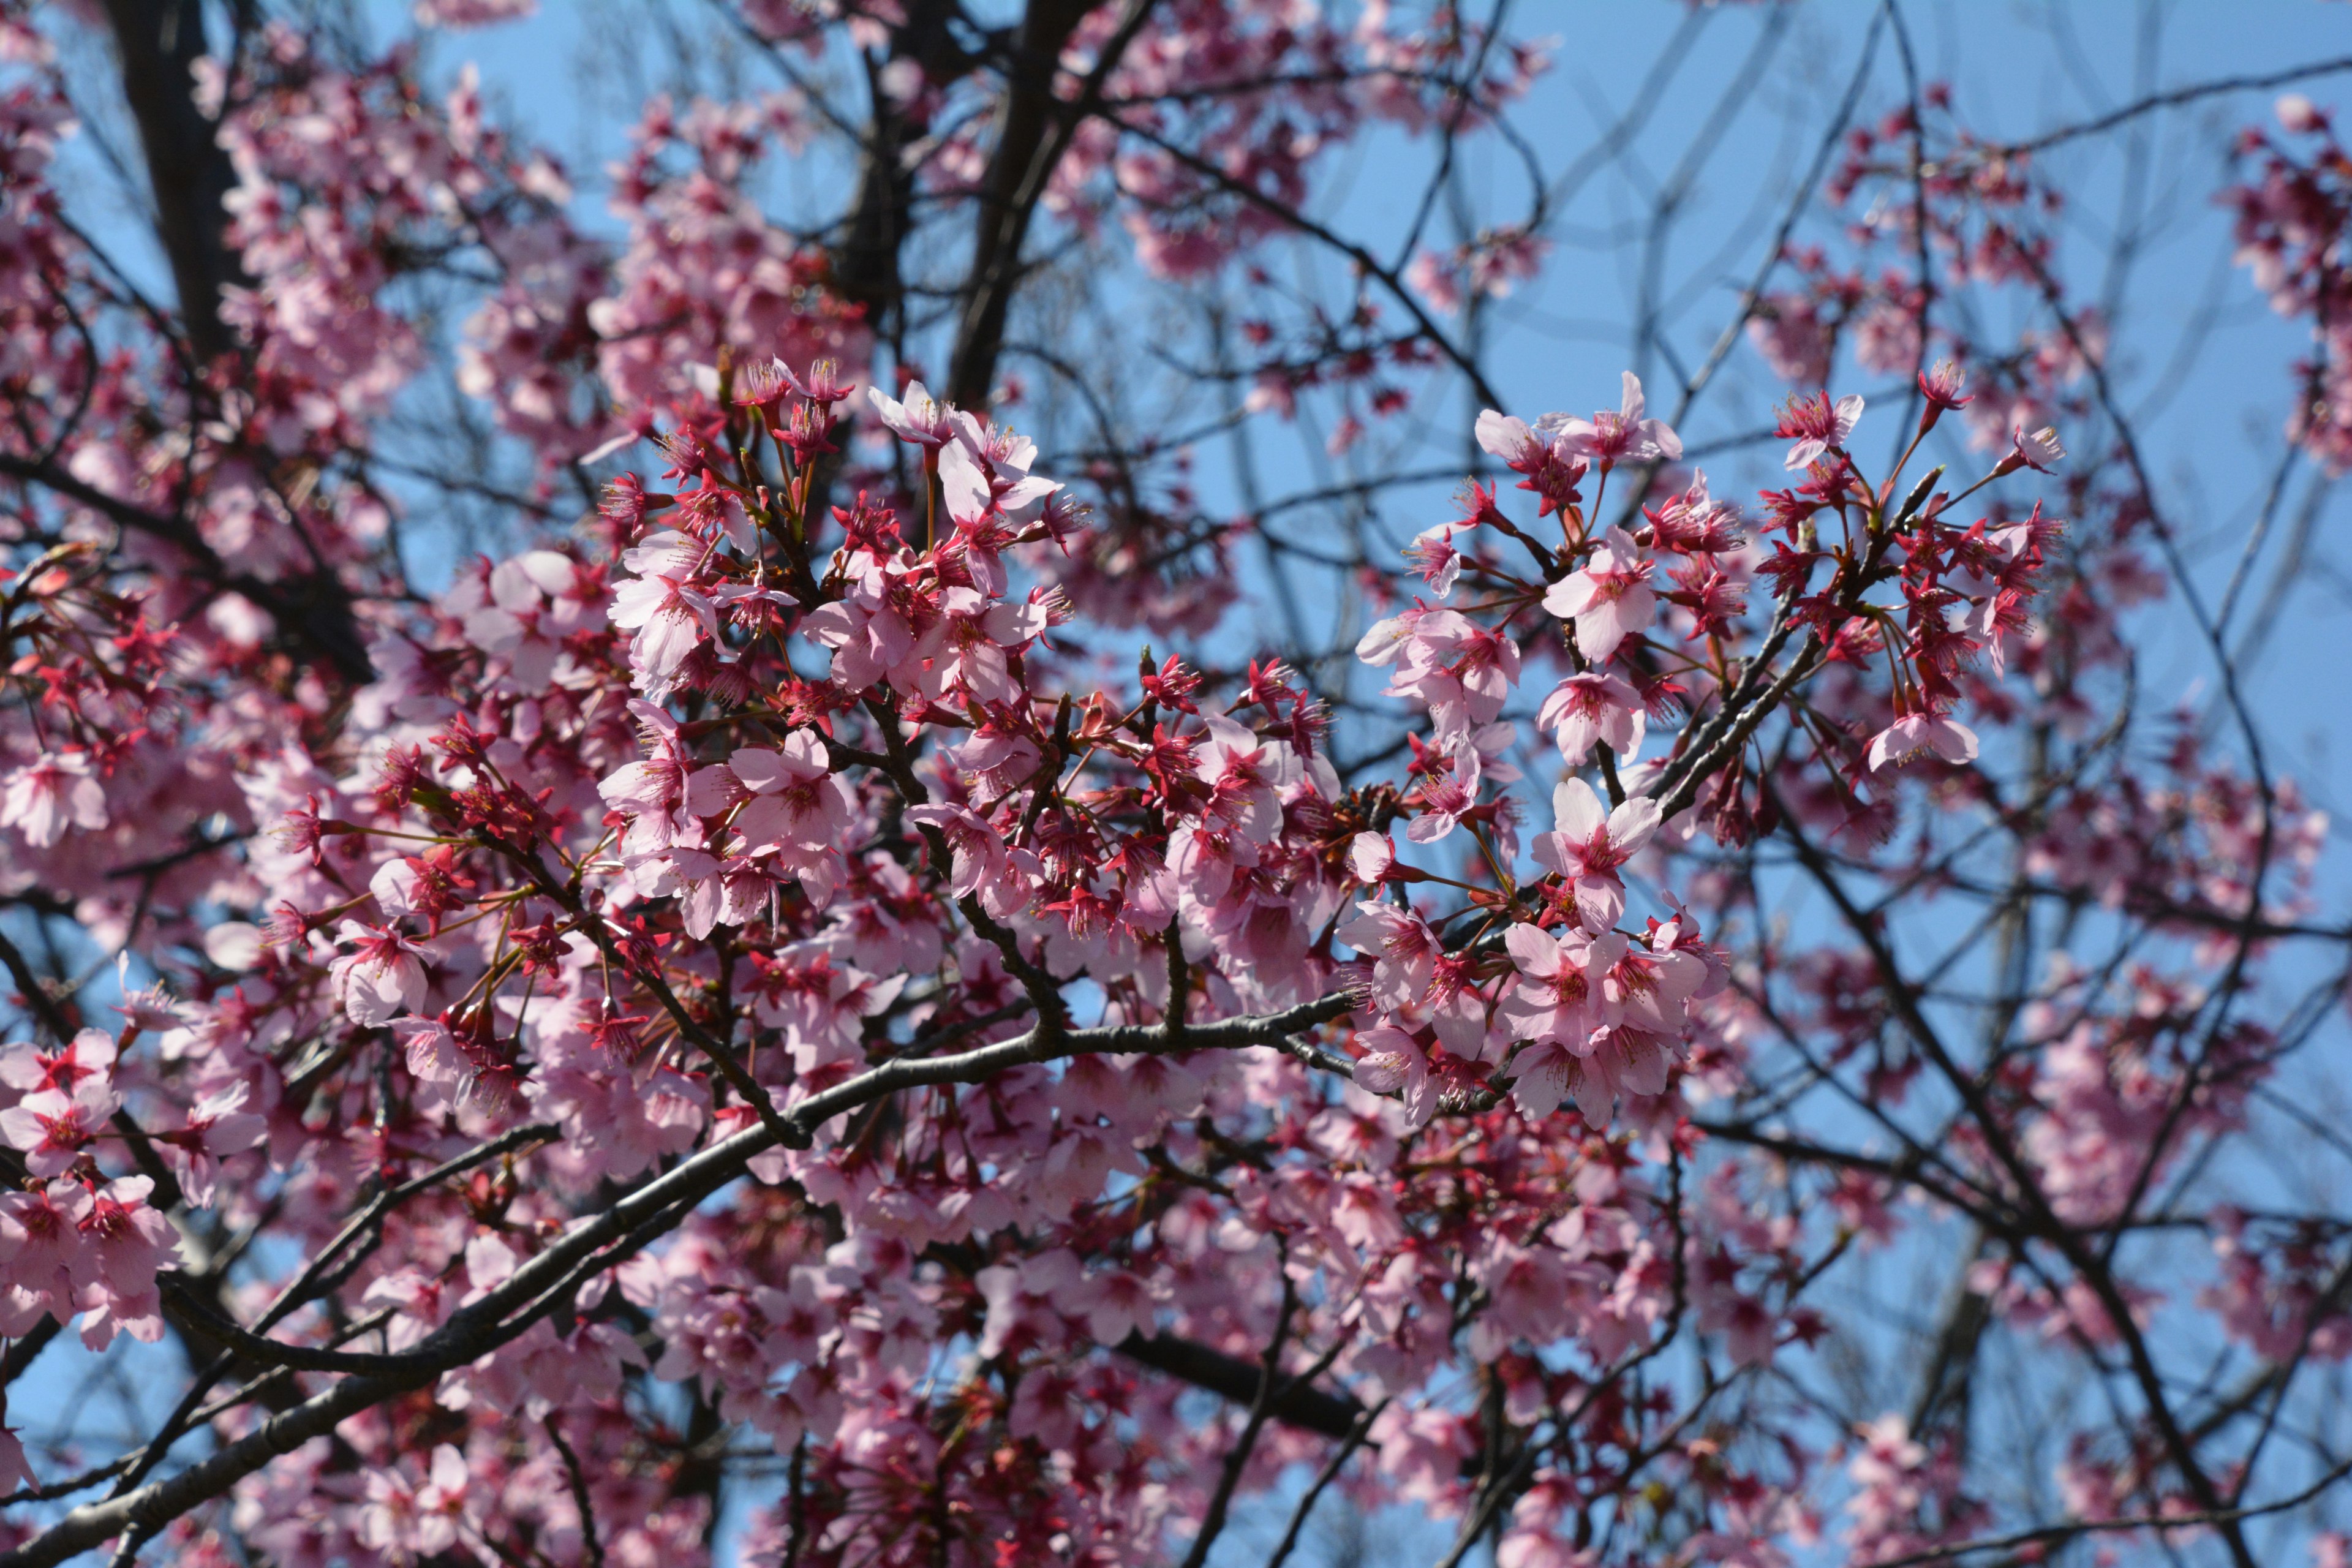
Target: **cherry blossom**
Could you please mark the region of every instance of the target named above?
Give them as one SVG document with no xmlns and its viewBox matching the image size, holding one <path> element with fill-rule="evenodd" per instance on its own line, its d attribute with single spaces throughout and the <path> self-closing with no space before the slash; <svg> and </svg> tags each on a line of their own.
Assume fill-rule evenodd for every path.
<svg viewBox="0 0 2352 1568">
<path fill-rule="evenodd" d="M 2347 946 L 2327 821 L 2251 702 L 2265 521 L 2212 593 L 2147 398 L 2145 316 L 2078 299 L 2087 219 L 2038 144 L 1990 142 L 1883 21 L 1811 184 L 1728 298 L 1643 262 L 1631 357 L 1673 371 L 1673 429 L 1626 370 L 1614 411 L 1566 378 L 1517 415 L 1493 392 L 1550 365 L 1500 357 L 1595 181 L 1689 141 L 1674 99 L 1635 104 L 1612 157 L 1567 180 L 1512 117 L 1551 49 L 1449 6 L 1028 6 L 1010 31 L 904 7 L 743 1 L 720 17 L 730 48 L 622 29 L 651 94 L 575 170 L 508 119 L 504 33 L 366 42 L 280 7 L 194 35 L 158 98 L 97 8 L 0 15 L 0 629 L 6 1031 L 0 1078 L 3 1547 L 25 1562 L 657 1563 L 967 1564 L 1213 1562 L 1339 1508 L 1429 1529 L 1508 1568 L 2162 1552 L 2231 1566 L 2341 1548 L 2331 1375 L 2352 1351 L 2339 1148 L 2323 1133 Z M 2267 469 L 2281 504 L 2346 456 L 2347 169 L 2326 107 L 2305 98 L 2239 142 L 2221 217 L 2256 287 L 2311 344 Z M 39 1395 L 105 1352 L 151 1394 L 105 1434 Z M 93 207 L 90 158 L 131 182 L 193 100 L 192 176 Z M 1859 377 L 1920 399 L 1891 468 L 1855 448 Z M 1357 212 L 1328 183 L 1368 151 L 1402 200 Z M 2197 84 L 2057 135 L 2087 140 L 2221 93 Z M 432 0 L 420 27 L 488 27 L 529 4 Z M 1742 339 L 1796 395 L 1763 418 Z M 1478 177 L 1500 149 L 1527 163 L 1532 196 Z M 1748 501 L 1734 481 L 1775 454 L 1790 477 Z"/>
<path fill-rule="evenodd" d="M 1624 889 L 1619 871 L 1652 837 L 1660 824 L 1660 807 L 1645 795 L 1629 798 L 1606 812 L 1592 787 L 1573 774 L 1560 782 L 1552 797 L 1556 831 L 1538 837 L 1533 850 L 1538 860 L 1570 884 L 1576 905 L 1589 928 L 1601 932 L 1613 926 L 1623 911 Z"/>
<path fill-rule="evenodd" d="M 1864 408 L 1864 400 L 1858 395 L 1849 395 L 1832 405 L 1825 391 L 1801 396 L 1791 396 L 1781 407 L 1776 434 L 1793 442 L 1783 462 L 1786 469 L 1801 472 L 1833 448 L 1842 448 L 1853 431 Z"/>
<path fill-rule="evenodd" d="M 1644 417 L 1646 405 L 1640 381 L 1630 370 L 1624 373 L 1620 411 L 1597 413 L 1591 420 L 1548 416 L 1545 423 L 1563 448 L 1606 469 L 1622 463 L 1650 463 L 1678 458 L 1683 451 L 1681 440 L 1664 422 Z"/>
<path fill-rule="evenodd" d="M 1552 585 L 1544 597 L 1544 608 L 1553 615 L 1575 621 L 1580 649 L 1590 658 L 1605 662 L 1614 655 L 1625 638 L 1647 629 L 1656 618 L 1656 595 L 1648 584 L 1654 568 L 1631 536 L 1612 527 L 1583 568 Z"/>
<path fill-rule="evenodd" d="M 14 826 L 32 847 L 44 849 L 59 842 L 70 829 L 97 830 L 109 825 L 105 793 L 86 755 L 73 751 L 44 756 L 12 772 L 0 788 L 0 826 Z"/>
</svg>

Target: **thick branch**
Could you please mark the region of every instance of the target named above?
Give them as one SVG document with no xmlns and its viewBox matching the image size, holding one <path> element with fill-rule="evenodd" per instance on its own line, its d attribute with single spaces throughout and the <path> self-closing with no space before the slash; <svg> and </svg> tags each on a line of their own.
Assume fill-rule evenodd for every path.
<svg viewBox="0 0 2352 1568">
<path fill-rule="evenodd" d="M 170 261 L 186 333 L 199 359 L 207 361 L 234 348 L 234 341 L 219 315 L 223 286 L 244 281 L 241 269 L 226 246 L 224 199 L 236 182 L 229 158 L 217 142 L 215 125 L 200 111 L 194 99 L 193 65 L 205 51 L 200 0 L 107 0 L 105 8 L 115 37 L 124 96 L 136 121 L 152 186 L 158 237 Z"/>
</svg>

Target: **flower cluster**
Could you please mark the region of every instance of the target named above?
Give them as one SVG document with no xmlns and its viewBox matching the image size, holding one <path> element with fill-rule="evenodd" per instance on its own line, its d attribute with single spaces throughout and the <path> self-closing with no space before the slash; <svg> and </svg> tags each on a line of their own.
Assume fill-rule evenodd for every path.
<svg viewBox="0 0 2352 1568">
<path fill-rule="evenodd" d="M 1412 494 L 1378 426 L 1475 363 L 1480 311 L 1539 274 L 1555 214 L 1353 252 L 1342 290 L 1277 283 L 1248 259 L 1311 218 L 1312 177 L 1345 142 L 1494 131 L 1545 57 L 1447 7 L 1323 13 L 1278 0 L 1031 7 L 1016 37 L 937 9 L 749 0 L 734 17 L 782 86 L 651 99 L 615 138 L 609 241 L 574 226 L 572 177 L 495 117 L 479 78 L 272 20 L 195 75 L 229 179 L 216 312 L 189 290 L 176 326 L 79 228 L 53 173 L 75 100 L 45 32 L 0 2 L 0 951 L 15 996 L 0 1069 L 0 1360 L 178 1338 L 192 1375 L 137 1454 L 77 1451 L 24 1394 L 0 1411 L 0 1548 L 330 1568 L 467 1561 L 556 1568 L 700 1561 L 731 1530 L 745 1561 L 839 1567 L 1205 1561 L 1237 1510 L 1412 1507 L 1509 1568 L 1767 1567 L 1824 1538 L 1874 1564 L 2061 1538 L 2191 1512 L 2219 1552 L 2272 1481 L 2243 1457 L 2321 1429 L 2297 1371 L 2352 1355 L 2346 1226 L 2273 1178 L 2217 1201 L 2251 1127 L 2300 1116 L 2289 1064 L 2335 1011 L 2343 971 L 2272 955 L 2346 940 L 2312 897 L 2328 829 L 2302 793 L 2194 711 L 2135 726 L 2135 609 L 2167 591 L 2142 548 L 2173 541 L 2109 411 L 2102 321 L 2068 301 L 2032 160 L 1969 140 L 1940 89 L 1843 138 L 1839 239 L 1780 253 L 1726 330 L 1792 385 L 1775 416 L 1720 442 L 1694 377 L 1669 419 L 1632 374 L 1590 415 L 1481 413 L 1456 510 L 1418 512 L 1401 560 L 1367 521 L 1329 554 L 1293 520 Z M 1171 351 L 1076 419 L 1028 290 L 1069 256 L 1221 290 L 1197 366 Z M 2247 256 L 2284 311 L 2332 322 L 2339 153 L 2307 105 L 2239 204 Z M 1225 393 L 1218 419 L 1295 416 L 1347 474 L 1219 516 L 1160 373 Z M 2067 1370 L 2046 1407 L 2066 1521 L 2044 1525 L 2034 1474 L 1987 1485 L 1980 1359 Z M 1838 1284 L 1949 1265 L 1884 1340 L 1933 1342 L 1895 1380 L 1864 1378 Z M 855 155 L 854 205 L 813 226 L 778 216 L 775 176 L 817 142 Z M 420 26 L 467 28 L 529 13 L 530 0 L 424 0 Z M 443 445 L 415 415 L 445 385 L 464 411 Z M 1225 613 L 1266 589 L 1288 640 Z M 1745 448 L 1781 487 L 1732 499 Z M 1895 394 L 1851 392 L 1843 350 Z"/>
</svg>

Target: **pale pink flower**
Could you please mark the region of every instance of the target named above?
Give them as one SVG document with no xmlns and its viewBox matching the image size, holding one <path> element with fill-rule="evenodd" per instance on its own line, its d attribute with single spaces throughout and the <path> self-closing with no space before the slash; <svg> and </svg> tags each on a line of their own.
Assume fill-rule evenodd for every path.
<svg viewBox="0 0 2352 1568">
<path fill-rule="evenodd" d="M 1366 1030 L 1358 1036 L 1358 1043 L 1365 1047 L 1365 1054 L 1357 1059 L 1351 1072 L 1355 1083 L 1370 1093 L 1399 1096 L 1405 1109 L 1410 1127 L 1424 1126 L 1435 1111 L 1436 1093 L 1425 1054 L 1411 1036 L 1399 1029 L 1383 1026 Z"/>
<path fill-rule="evenodd" d="M 1507 464 L 1539 461 L 1551 445 L 1548 438 L 1539 437 L 1525 420 L 1491 409 L 1482 410 L 1475 424 L 1475 437 L 1482 449 Z"/>
<path fill-rule="evenodd" d="M 1564 761 L 1570 767 L 1582 765 L 1597 742 L 1608 744 L 1620 763 L 1632 760 L 1638 752 L 1646 729 L 1646 713 L 1638 693 L 1628 681 L 1612 673 L 1591 671 L 1569 677 L 1546 698 L 1538 714 L 1538 726 L 1554 731 Z"/>
<path fill-rule="evenodd" d="M 824 745 L 813 731 L 802 729 L 788 735 L 778 748 L 743 748 L 730 754 L 725 773 L 750 797 L 732 821 L 748 854 L 755 855 L 793 844 L 819 848 L 838 847 L 845 842 L 854 817 L 855 799 L 845 780 L 831 773 Z"/>
<path fill-rule="evenodd" d="M 706 640 L 717 640 L 718 633 L 714 605 L 708 594 L 683 578 L 653 574 L 624 580 L 615 589 L 610 617 L 614 626 L 636 632 L 632 647 L 633 658 L 654 684 L 666 685 L 694 649 Z"/>
<path fill-rule="evenodd" d="M 1612 927 L 1622 913 L 1625 889 L 1618 870 L 1654 836 L 1661 821 L 1658 803 L 1646 796 L 1633 796 L 1608 811 L 1591 786 L 1574 775 L 1563 779 L 1553 794 L 1557 831 L 1538 837 L 1532 851 L 1537 861 L 1571 884 L 1580 915 L 1592 931 L 1604 931 Z"/>
<path fill-rule="evenodd" d="M 908 807 L 903 815 L 908 823 L 937 828 L 948 845 L 951 858 L 949 889 L 956 899 L 977 894 L 983 907 L 994 919 L 1006 920 L 1028 907 L 1030 885 L 1015 865 L 1003 839 L 988 823 L 965 807 L 935 804 Z"/>
<path fill-rule="evenodd" d="M 207 1207 L 212 1202 L 221 1157 L 252 1148 L 267 1135 L 267 1121 L 261 1116 L 243 1109 L 249 1095 L 249 1085 L 241 1082 L 204 1097 L 186 1113 L 184 1125 L 176 1131 L 153 1134 L 152 1140 L 180 1182 L 183 1194 L 191 1205 Z"/>
<path fill-rule="evenodd" d="M 1356 951 L 1375 960 L 1372 998 L 1390 1010 L 1406 1008 L 1421 999 L 1434 975 L 1434 959 L 1443 951 L 1429 925 L 1408 908 L 1382 900 L 1366 900 L 1357 902 L 1358 913 L 1339 923 L 1334 933 Z"/>
<path fill-rule="evenodd" d="M 81 1227 L 94 1207 L 90 1191 L 79 1181 L 69 1180 L 0 1194 L 0 1257 L 5 1257 L 9 1281 L 26 1290 L 52 1295 L 60 1302 L 71 1300 L 73 1278 L 87 1274 L 83 1253 L 88 1241 Z"/>
<path fill-rule="evenodd" d="M 532 16 L 537 8 L 537 0 L 415 0 L 412 13 L 419 26 L 436 26 L 456 29 L 478 27 Z"/>
<path fill-rule="evenodd" d="M 0 1139 L 23 1153 L 25 1167 L 37 1176 L 60 1175 L 73 1166 L 86 1145 L 100 1132 L 121 1101 L 107 1084 L 94 1079 L 82 1082 L 69 1093 L 52 1088 L 27 1096 L 16 1105 L 0 1112 Z"/>
<path fill-rule="evenodd" d="M 1457 525 L 1450 522 L 1433 525 L 1416 535 L 1404 551 L 1404 555 L 1441 600 L 1448 596 L 1458 579 L 1465 557 L 1451 542 Z"/>
<path fill-rule="evenodd" d="M 1486 628 L 1457 612 L 1442 609 L 1410 617 L 1393 656 L 1398 668 L 1384 694 L 1417 697 L 1430 710 L 1440 740 L 1462 739 L 1497 718 L 1521 670 L 1518 647 L 1507 631 Z M 1368 633 L 1359 650 L 1372 642 L 1373 633 Z M 1386 654 L 1385 647 L 1375 647 L 1375 654 Z"/>
<path fill-rule="evenodd" d="M 0 1082 L 26 1093 L 53 1089 L 71 1094 L 86 1079 L 105 1080 L 110 1073 L 118 1053 L 115 1040 L 103 1029 L 85 1028 L 54 1055 L 46 1054 L 32 1043 L 18 1043 L 0 1048 Z"/>
<path fill-rule="evenodd" d="M 1028 473 L 1037 453 L 1034 441 L 1002 427 L 992 427 L 971 414 L 952 410 L 948 416 L 955 437 L 941 447 L 939 463 L 941 491 L 950 517 L 961 525 L 978 525 L 994 514 L 1015 525 L 1031 521 L 1041 512 L 1047 499 L 1061 488 L 1058 482 Z"/>
<path fill-rule="evenodd" d="M 1211 801 L 1203 814 L 1205 821 L 1233 828 L 1259 844 L 1270 844 L 1280 835 L 1284 822 L 1280 792 L 1298 783 L 1302 771 L 1298 756 L 1286 743 L 1267 740 L 1227 717 L 1213 714 L 1203 716 L 1208 733 L 1195 752 L 1194 774 L 1212 788 Z"/>
<path fill-rule="evenodd" d="M 1664 1091 L 1677 1051 L 1669 1037 L 1653 1031 L 1620 1026 L 1596 1031 L 1587 1039 L 1588 1049 L 1567 1089 L 1587 1121 L 1597 1126 L 1606 1121 L 1617 1100 L 1657 1096 Z"/>
<path fill-rule="evenodd" d="M 374 1470 L 367 1476 L 365 1506 L 359 1510 L 358 1538 L 362 1544 L 379 1552 L 410 1560 L 430 1558 L 448 1552 L 458 1543 L 458 1527 L 465 1511 L 468 1471 L 463 1455 L 453 1445 L 442 1444 L 433 1451 L 428 1479 L 419 1486 L 396 1471 Z"/>
<path fill-rule="evenodd" d="M 2042 473 L 2050 473 L 2066 456 L 2054 427 L 2046 426 L 2030 433 L 2019 426 L 2012 428 L 2011 449 L 1996 464 L 1995 475 L 2005 475 L 2022 467 Z"/>
<path fill-rule="evenodd" d="M 1770 370 L 1785 382 L 1801 385 L 1818 384 L 1828 376 L 1831 366 L 1831 341 L 1813 301 L 1801 294 L 1784 293 L 1769 296 L 1747 322 L 1746 333 Z"/>
<path fill-rule="evenodd" d="M 140 1298 L 153 1291 L 157 1273 L 172 1261 L 178 1249 L 178 1235 L 167 1218 L 148 1203 L 155 1184 L 145 1175 L 118 1178 L 95 1191 L 92 1209 L 81 1223 L 89 1272 L 114 1296 Z"/>
<path fill-rule="evenodd" d="M 2306 95 L 2290 92 L 2281 95 L 2275 101 L 2273 109 L 2282 128 L 2291 133 L 2306 134 L 2325 129 L 2328 122 L 2328 116 Z"/>
<path fill-rule="evenodd" d="M 1623 952 L 1624 939 L 1612 933 L 1597 938 L 1582 929 L 1571 929 L 1557 938 L 1534 926 L 1519 922 L 1505 931 L 1505 942 L 1518 973 L 1501 997 L 1496 1015 L 1515 1040 L 1528 1041 L 1554 1040 L 1578 1049 L 1593 1028 L 1597 1004 L 1596 976 Z"/>
<path fill-rule="evenodd" d="M 852 691 L 862 691 L 878 679 L 898 669 L 916 648 L 916 637 L 905 619 L 885 596 L 888 578 L 875 572 L 855 581 L 851 591 L 842 598 L 815 607 L 799 622 L 798 634 L 833 651 L 831 679 Z"/>
<path fill-rule="evenodd" d="M 1349 855 L 1350 869 L 1358 880 L 1369 886 L 1379 884 L 1390 879 L 1396 863 L 1396 856 L 1392 842 L 1384 835 L 1367 831 L 1358 833 L 1350 842 Z"/>
<path fill-rule="evenodd" d="M 1929 752 L 1957 766 L 1974 760 L 1979 752 L 1978 738 L 1969 729 L 1947 716 L 1927 714 L 1906 714 L 1873 739 L 1867 751 L 1867 763 L 1874 773 L 1891 765 L 1899 766 Z"/>
<path fill-rule="evenodd" d="M 1561 416 L 1552 429 L 1565 451 L 1585 458 L 1605 468 L 1620 463 L 1646 463 L 1673 460 L 1682 456 L 1682 444 L 1678 436 L 1661 420 L 1645 418 L 1645 400 L 1639 378 L 1630 370 L 1622 373 L 1621 410 L 1596 413 L 1591 421 Z"/>
<path fill-rule="evenodd" d="M 1543 601 L 1547 612 L 1575 622 L 1579 649 L 1592 661 L 1607 661 L 1627 637 L 1647 629 L 1656 619 L 1656 598 L 1649 582 L 1654 567 L 1632 536 L 1613 525 L 1606 530 L 1601 545 L 1583 568 L 1550 586 Z"/>
<path fill-rule="evenodd" d="M 425 997 L 425 983 L 422 963 L 423 950 L 394 929 L 366 926 L 346 919 L 339 928 L 339 941 L 356 943 L 356 951 L 333 961 L 330 967 L 334 991 L 350 1021 L 363 1027 L 380 1026 L 401 1015 L 413 1012 Z"/>
<path fill-rule="evenodd" d="M 877 385 L 868 385 L 867 397 L 887 428 L 902 438 L 935 452 L 954 438 L 953 406 L 936 402 L 919 380 L 908 383 L 901 398 L 892 399 Z"/>
<path fill-rule="evenodd" d="M 1452 747 L 1423 759 L 1430 767 L 1413 798 L 1423 808 L 1407 827 L 1407 837 L 1416 843 L 1434 843 L 1449 836 L 1463 816 L 1478 806 L 1481 777 L 1481 758 L 1475 746 L 1459 740 Z"/>
<path fill-rule="evenodd" d="M 44 755 L 11 773 L 0 794 L 0 826 L 15 826 L 33 848 L 47 848 L 59 841 L 70 826 L 92 831 L 108 826 L 109 817 L 103 787 L 93 775 L 87 753 L 75 750 Z"/>
</svg>

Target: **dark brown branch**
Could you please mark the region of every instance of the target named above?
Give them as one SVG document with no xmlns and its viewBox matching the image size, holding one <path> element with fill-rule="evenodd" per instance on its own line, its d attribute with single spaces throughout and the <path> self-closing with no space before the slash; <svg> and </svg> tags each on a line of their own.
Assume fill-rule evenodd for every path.
<svg viewBox="0 0 2352 1568">
<path fill-rule="evenodd" d="M 165 542 L 185 555 L 190 570 L 218 588 L 239 593 L 270 614 L 280 630 L 328 659 L 346 679 L 360 685 L 373 676 L 353 615 L 350 591 L 330 574 L 282 580 L 265 580 L 231 568 L 187 518 L 150 511 L 89 485 L 59 466 L 0 453 L 0 474 L 38 487 L 98 513 L 121 527 Z"/>
<path fill-rule="evenodd" d="M 222 289 L 245 279 L 226 243 L 224 199 L 236 184 L 235 173 L 210 121 L 194 102 L 192 67 L 205 52 L 201 0 L 106 0 L 105 8 L 115 39 L 124 96 L 137 124 L 152 194 L 157 236 L 170 261 L 187 336 L 199 359 L 208 361 L 236 346 L 220 313 Z"/>
<path fill-rule="evenodd" d="M 2004 157 L 2028 154 L 2081 138 L 2099 134 L 2150 112 L 2230 92 L 2263 89 L 2352 70 L 2352 56 L 2340 58 L 2263 74 L 2240 76 L 2191 84 L 2147 96 L 2097 118 L 2016 142 L 1992 144 L 1984 151 Z"/>
<path fill-rule="evenodd" d="M 1172 1335 L 1132 1333 L 1113 1348 L 1120 1355 L 1244 1406 L 1255 1399 L 1260 1374 L 1255 1364 Z M 1279 1392 L 1267 1407 L 1268 1417 L 1292 1427 L 1344 1441 L 1364 1415 L 1364 1407 L 1349 1394 L 1329 1393 L 1307 1383 Z"/>
<path fill-rule="evenodd" d="M 1104 85 L 1152 10 L 1155 0 L 1129 0 L 1118 27 L 1106 42 L 1073 103 L 1063 105 L 1053 90 L 1060 53 L 1092 5 L 1092 0 L 1030 0 L 1013 48 L 989 174 L 979 198 L 979 226 L 951 361 L 948 395 L 951 401 L 973 409 L 986 406 L 1012 300 L 1024 274 L 1022 253 L 1034 211 L 1079 124 L 1101 106 Z"/>
</svg>

